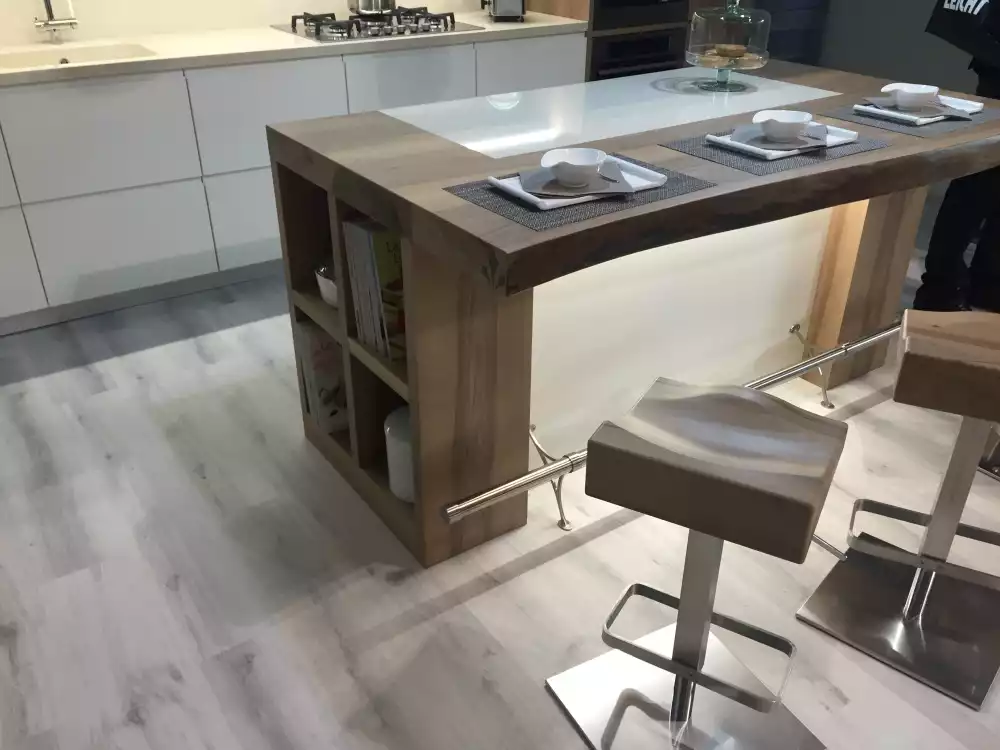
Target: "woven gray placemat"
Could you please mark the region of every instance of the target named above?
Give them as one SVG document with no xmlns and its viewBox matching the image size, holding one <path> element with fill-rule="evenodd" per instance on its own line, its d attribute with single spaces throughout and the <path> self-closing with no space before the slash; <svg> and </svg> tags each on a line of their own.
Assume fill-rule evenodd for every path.
<svg viewBox="0 0 1000 750">
<path fill-rule="evenodd" d="M 575 205 L 543 211 L 524 203 L 494 187 L 484 180 L 443 188 L 447 191 L 463 199 L 533 230 L 542 231 L 613 213 L 637 206 L 676 197 L 714 186 L 714 183 L 614 153 L 617 157 L 668 176 L 667 182 L 662 186 L 621 197 L 613 196 Z M 502 179 L 514 175 L 503 175 Z"/>
<path fill-rule="evenodd" d="M 973 117 L 972 121 L 954 120 L 948 120 L 918 127 L 855 113 L 852 106 L 848 106 L 824 112 L 825 116 L 857 123 L 888 131 L 902 133 L 919 137 L 932 137 L 951 133 L 1000 119 L 1000 108 L 988 108 Z"/>
<path fill-rule="evenodd" d="M 812 166 L 848 156 L 884 148 L 890 145 L 884 141 L 868 138 L 860 138 L 857 142 L 791 157 L 768 161 L 740 153 L 706 142 L 705 135 L 667 143 L 659 144 L 665 147 L 714 162 L 758 176 L 764 176 L 798 168 Z M 713 134 L 719 136 L 728 135 L 730 131 L 724 131 Z"/>
</svg>

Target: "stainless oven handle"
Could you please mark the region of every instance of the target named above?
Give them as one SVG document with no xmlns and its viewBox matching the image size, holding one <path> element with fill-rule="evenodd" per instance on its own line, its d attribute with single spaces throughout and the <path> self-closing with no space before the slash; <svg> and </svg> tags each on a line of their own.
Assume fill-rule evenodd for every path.
<svg viewBox="0 0 1000 750">
<path fill-rule="evenodd" d="M 598 68 L 597 73 L 597 77 L 603 77 L 610 74 L 629 74 L 670 70 L 678 66 L 680 59 L 673 61 L 661 61 L 650 63 L 612 67 Z"/>
</svg>

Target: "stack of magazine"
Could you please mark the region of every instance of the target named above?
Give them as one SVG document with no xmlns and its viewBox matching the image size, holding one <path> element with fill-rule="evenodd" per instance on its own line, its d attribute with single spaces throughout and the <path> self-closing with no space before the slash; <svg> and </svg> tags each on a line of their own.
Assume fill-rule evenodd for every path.
<svg viewBox="0 0 1000 750">
<path fill-rule="evenodd" d="M 372 220 L 344 221 L 343 229 L 358 340 L 391 361 L 405 360 L 405 325 L 403 299 L 402 253 L 400 237 Z"/>
<path fill-rule="evenodd" d="M 328 435 L 348 429 L 348 415 L 343 373 L 344 367 L 341 348 L 327 333 L 310 321 L 299 321 L 294 330 L 300 344 L 298 348 L 303 364 L 302 371 L 308 410 L 318 424 Z"/>
</svg>

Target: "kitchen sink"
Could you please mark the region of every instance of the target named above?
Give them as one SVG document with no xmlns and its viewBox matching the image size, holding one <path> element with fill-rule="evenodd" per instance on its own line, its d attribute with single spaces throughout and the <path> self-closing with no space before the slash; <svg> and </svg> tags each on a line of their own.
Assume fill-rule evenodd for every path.
<svg viewBox="0 0 1000 750">
<path fill-rule="evenodd" d="M 27 69 L 72 64 L 97 63 L 111 62 L 129 59 L 155 56 L 154 52 L 139 44 L 117 43 L 95 45 L 77 46 L 54 46 L 48 49 L 37 49 L 9 52 L 0 52 L 0 70 Z"/>
</svg>

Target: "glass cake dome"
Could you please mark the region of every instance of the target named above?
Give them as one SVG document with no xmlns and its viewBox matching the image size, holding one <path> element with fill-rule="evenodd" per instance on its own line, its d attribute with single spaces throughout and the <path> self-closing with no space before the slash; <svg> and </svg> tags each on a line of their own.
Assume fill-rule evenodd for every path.
<svg viewBox="0 0 1000 750">
<path fill-rule="evenodd" d="M 735 92 L 746 90 L 747 85 L 731 80 L 731 71 L 736 70 L 751 70 L 763 67 L 769 59 L 768 44 L 772 17 L 767 11 L 743 7 L 740 0 L 726 0 L 726 7 L 700 9 L 693 14 L 686 60 L 690 65 L 717 70 L 716 78 L 697 81 L 698 87 L 706 91 Z"/>
</svg>

